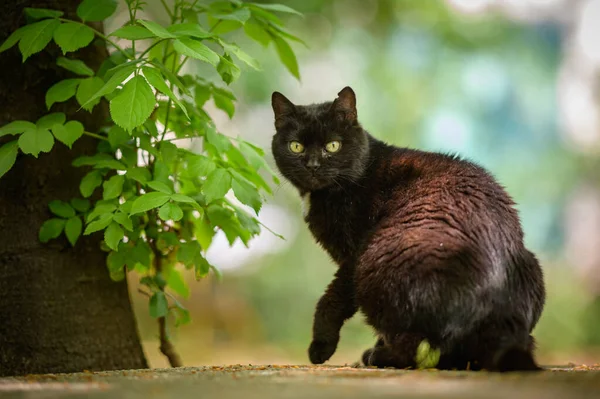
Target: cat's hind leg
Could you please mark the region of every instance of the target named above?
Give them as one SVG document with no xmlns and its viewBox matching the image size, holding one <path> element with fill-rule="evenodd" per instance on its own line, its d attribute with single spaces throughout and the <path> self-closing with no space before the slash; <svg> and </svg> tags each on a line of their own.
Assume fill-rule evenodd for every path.
<svg viewBox="0 0 600 399">
<path fill-rule="evenodd" d="M 361 358 L 362 362 L 365 366 L 370 366 L 369 361 L 370 358 L 372 353 L 379 347 L 385 346 L 384 345 L 384 341 L 382 337 L 379 337 L 374 347 L 368 349 L 364 351 Z"/>
<path fill-rule="evenodd" d="M 503 322 L 487 323 L 480 331 L 477 338 L 477 350 L 475 357 L 481 365 L 483 369 L 502 372 L 519 371 L 538 371 L 542 370 L 535 361 L 533 353 L 535 345 L 533 339 L 525 328 L 515 329 L 514 323 Z"/>
<path fill-rule="evenodd" d="M 402 333 L 384 339 L 380 339 L 374 348 L 367 350 L 363 355 L 363 363 L 368 366 L 373 366 L 381 368 L 392 367 L 401 369 L 408 368 L 432 368 L 436 367 L 440 359 L 440 349 L 430 343 L 424 335 L 415 333 Z"/>
</svg>

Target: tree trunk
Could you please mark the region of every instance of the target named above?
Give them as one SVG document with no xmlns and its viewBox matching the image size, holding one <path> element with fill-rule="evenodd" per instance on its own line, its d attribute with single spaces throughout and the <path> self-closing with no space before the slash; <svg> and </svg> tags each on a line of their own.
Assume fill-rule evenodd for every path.
<svg viewBox="0 0 600 399">
<path fill-rule="evenodd" d="M 94 154 L 96 140 L 83 136 L 71 150 L 57 141 L 52 151 L 36 159 L 29 155 L 20 154 L 14 167 L 0 179 L 0 376 L 94 370 L 146 368 L 147 364 L 141 346 L 125 280 L 119 283 L 111 282 L 105 263 L 106 254 L 100 250 L 101 233 L 81 237 L 73 249 L 64 237 L 42 244 L 38 241 L 38 232 L 42 222 L 51 217 L 47 204 L 54 199 L 66 200 L 79 196 L 78 184 L 86 169 L 72 167 L 71 162 L 77 156 Z M 47 49 L 33 56 L 23 64 L 17 46 L 0 55 L 0 126 L 17 119 L 33 121 L 47 113 L 44 100 L 46 90 L 57 81 L 74 75 L 56 66 L 55 61 L 60 52 L 53 43 Z M 79 0 L 34 1 L 30 0 L 8 0 L 1 5 L 0 40 L 4 41 L 9 34 L 24 23 L 23 7 L 59 8 L 69 17 L 74 17 Z M 104 101 L 91 113 L 79 109 L 73 98 L 68 102 L 53 106 L 52 111 L 66 112 L 67 118 L 81 121 L 88 131 L 96 131 L 107 119 L 107 108 Z M 95 70 L 106 57 L 108 52 L 102 43 L 94 43 L 79 52 L 79 57 Z M 0 145 L 15 137 L 0 137 Z"/>
</svg>

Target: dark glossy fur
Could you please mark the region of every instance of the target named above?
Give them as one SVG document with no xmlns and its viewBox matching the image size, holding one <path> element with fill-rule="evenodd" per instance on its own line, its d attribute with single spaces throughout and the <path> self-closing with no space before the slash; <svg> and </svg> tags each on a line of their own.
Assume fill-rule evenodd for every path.
<svg viewBox="0 0 600 399">
<path fill-rule="evenodd" d="M 317 305 L 309 356 L 312 363 L 323 363 L 335 353 L 342 324 L 360 309 L 380 337 L 375 347 L 364 352 L 363 360 L 367 365 L 402 368 L 415 367 L 416 347 L 425 339 L 442 354 L 437 368 L 480 369 L 502 371 L 539 369 L 533 358 L 534 343 L 530 334 L 541 314 L 545 298 L 542 271 L 534 255 L 524 247 L 522 229 L 511 198 L 489 173 L 477 165 L 453 156 L 390 146 L 371 136 L 358 123 L 353 90 L 345 87 L 334 102 L 296 107 L 280 93 L 273 93 L 276 133 L 271 146 L 279 170 L 305 196 L 310 196 L 310 210 L 305 219 L 313 235 L 339 266 L 336 275 Z M 323 149 L 333 139 L 343 143 L 339 152 L 330 154 Z M 301 142 L 306 148 L 302 154 L 291 153 L 288 143 L 293 140 Z"/>
</svg>

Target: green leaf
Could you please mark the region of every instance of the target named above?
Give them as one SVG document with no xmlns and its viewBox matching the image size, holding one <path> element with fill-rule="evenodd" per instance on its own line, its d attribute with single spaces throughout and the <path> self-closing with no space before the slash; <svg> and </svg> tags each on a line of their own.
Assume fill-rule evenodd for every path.
<svg viewBox="0 0 600 399">
<path fill-rule="evenodd" d="M 37 8 L 25 7 L 24 11 L 26 15 L 32 19 L 36 20 L 48 18 L 57 18 L 62 16 L 63 12 L 58 10 L 54 10 L 41 8 Z"/>
<path fill-rule="evenodd" d="M 115 149 L 131 140 L 132 137 L 122 128 L 115 125 L 111 127 L 107 134 L 108 140 L 112 148 Z"/>
<path fill-rule="evenodd" d="M 68 219 L 65 225 L 65 234 L 68 240 L 74 247 L 78 239 L 81 234 L 83 225 L 81 218 L 77 216 L 75 216 Z"/>
<path fill-rule="evenodd" d="M 219 133 L 215 130 L 211 128 L 207 130 L 206 135 L 208 142 L 214 146 L 220 152 L 226 152 L 232 145 L 228 138 L 224 135 Z"/>
<path fill-rule="evenodd" d="M 6 50 L 11 48 L 22 38 L 24 34 L 30 27 L 30 25 L 26 25 L 11 33 L 11 35 L 4 41 L 0 47 L 0 53 L 6 51 Z"/>
<path fill-rule="evenodd" d="M 113 221 L 106 229 L 104 235 L 104 240 L 108 247 L 117 252 L 119 242 L 123 239 L 124 235 L 124 231 L 118 224 Z"/>
<path fill-rule="evenodd" d="M 199 24 L 195 23 L 179 23 L 167 27 L 167 30 L 172 33 L 177 37 L 188 36 L 197 38 L 202 39 L 212 37 L 211 33 L 203 29 Z"/>
<path fill-rule="evenodd" d="M 94 71 L 86 65 L 83 61 L 76 59 L 71 59 L 64 57 L 58 57 L 56 64 L 61 67 L 65 69 L 80 75 L 89 76 L 94 76 Z"/>
<path fill-rule="evenodd" d="M 123 67 L 114 72 L 105 84 L 84 104 L 81 106 L 84 106 L 90 103 L 103 96 L 111 94 L 118 86 L 136 70 L 137 66 L 135 64 L 131 64 Z"/>
<path fill-rule="evenodd" d="M 83 79 L 80 83 L 76 93 L 76 99 L 83 109 L 90 111 L 92 110 L 94 106 L 98 104 L 101 98 L 97 98 L 91 102 L 90 100 L 94 94 L 98 92 L 104 85 L 104 81 L 98 77 L 89 77 L 91 78 Z"/>
<path fill-rule="evenodd" d="M 288 6 L 281 4 L 272 4 L 252 3 L 248 3 L 253 7 L 257 7 L 265 10 L 285 13 L 294 14 L 303 17 L 303 14 L 292 8 Z"/>
<path fill-rule="evenodd" d="M 149 312 L 151 317 L 156 318 L 165 317 L 168 313 L 168 302 L 165 295 L 163 291 L 158 291 L 152 296 L 149 302 Z"/>
<path fill-rule="evenodd" d="M 16 134 L 20 134 L 26 131 L 31 130 L 36 130 L 36 125 L 28 121 L 23 121 L 17 120 L 19 121 L 14 121 L 0 128 L 0 137 L 10 134 L 12 135 Z"/>
<path fill-rule="evenodd" d="M 86 25 L 72 22 L 66 22 L 59 26 L 54 32 L 54 40 L 59 46 L 64 54 L 77 50 L 86 46 L 91 43 L 94 38 L 94 33 L 92 29 Z"/>
<path fill-rule="evenodd" d="M 148 186 L 156 191 L 168 194 L 173 194 L 173 190 L 166 184 L 160 181 L 159 181 L 154 180 L 147 183 Z"/>
<path fill-rule="evenodd" d="M 199 254 L 195 257 L 194 262 L 194 266 L 195 276 L 196 280 L 200 280 L 202 278 L 206 277 L 208 274 L 210 269 L 210 265 L 206 259 L 200 254 Z"/>
<path fill-rule="evenodd" d="M 77 88 L 81 81 L 81 79 L 67 79 L 59 82 L 53 85 L 47 92 L 45 98 L 46 105 L 49 110 L 55 102 L 63 102 L 74 96 L 76 92 Z"/>
<path fill-rule="evenodd" d="M 167 280 L 167 286 L 177 294 L 185 298 L 189 298 L 190 290 L 181 272 L 173 268 L 169 272 Z"/>
<path fill-rule="evenodd" d="M 216 107 L 226 112 L 229 117 L 232 118 L 234 114 L 235 110 L 235 106 L 232 100 L 229 96 L 225 95 L 221 89 L 213 88 L 213 99 Z"/>
<path fill-rule="evenodd" d="M 223 198 L 228 191 L 231 187 L 231 175 L 224 169 L 218 168 L 211 172 L 208 176 L 202 187 L 202 191 L 206 197 L 206 202 L 209 203 L 217 199 Z"/>
<path fill-rule="evenodd" d="M 264 46 L 268 45 L 272 39 L 271 35 L 259 24 L 252 21 L 248 21 L 244 26 L 244 30 L 247 36 Z"/>
<path fill-rule="evenodd" d="M 103 199 L 106 200 L 113 199 L 119 197 L 122 192 L 124 181 L 125 180 L 123 175 L 115 175 L 108 180 L 103 183 Z"/>
<path fill-rule="evenodd" d="M 113 36 L 129 40 L 140 40 L 152 38 L 156 37 L 156 35 L 145 28 L 140 26 L 134 25 L 128 25 L 120 28 L 110 34 L 109 36 Z"/>
<path fill-rule="evenodd" d="M 218 20 L 212 25 L 211 32 L 214 35 L 223 35 L 227 33 L 232 32 L 242 27 L 244 24 L 236 20 L 226 20 L 222 19 Z"/>
<path fill-rule="evenodd" d="M 41 243 L 46 243 L 50 240 L 58 237 L 62 232 L 65 226 L 66 220 L 57 218 L 53 218 L 44 222 L 41 227 L 39 233 L 39 239 Z"/>
<path fill-rule="evenodd" d="M 174 201 L 184 203 L 198 204 L 197 203 L 193 198 L 182 194 L 176 193 L 171 195 L 171 199 Z"/>
<path fill-rule="evenodd" d="M 253 168 L 257 170 L 265 164 L 264 155 L 264 151 L 261 149 L 246 142 L 242 141 L 239 145 L 239 149 L 248 160 L 248 161 Z"/>
<path fill-rule="evenodd" d="M 77 211 L 80 212 L 87 212 L 90 208 L 90 201 L 86 199 L 76 198 L 72 198 L 70 201 L 71 206 Z"/>
<path fill-rule="evenodd" d="M 93 210 L 88 214 L 86 218 L 86 222 L 89 223 L 95 219 L 102 216 L 106 214 L 112 215 L 117 208 L 113 201 L 106 201 L 102 200 L 97 202 Z"/>
<path fill-rule="evenodd" d="M 72 163 L 72 165 L 77 167 L 84 166 L 94 166 L 96 169 L 105 168 L 120 170 L 126 170 L 127 168 L 124 164 L 119 161 L 115 159 L 111 155 L 104 153 L 98 153 L 93 156 L 82 156 L 75 159 Z"/>
<path fill-rule="evenodd" d="M 240 8 L 230 13 L 223 13 L 225 12 L 217 13 L 211 13 L 211 17 L 216 19 L 236 21 L 241 23 L 245 23 L 251 16 L 250 10 L 246 8 Z"/>
<path fill-rule="evenodd" d="M 289 72 L 299 80 L 300 80 L 300 76 L 298 64 L 296 57 L 292 49 L 288 43 L 283 38 L 276 36 L 273 37 L 276 47 L 277 52 L 281 61 L 285 65 Z"/>
<path fill-rule="evenodd" d="M 73 143 L 77 140 L 83 135 L 84 131 L 84 127 L 80 122 L 76 121 L 68 121 L 65 125 L 57 124 L 52 128 L 52 131 L 57 140 L 63 143 L 70 148 L 72 148 Z"/>
<path fill-rule="evenodd" d="M 17 139 L 13 141 L 9 142 L 0 147 L 0 178 L 10 170 L 15 163 L 18 151 L 18 144 Z"/>
<path fill-rule="evenodd" d="M 238 79 L 241 73 L 240 69 L 233 63 L 231 58 L 228 54 L 224 54 L 226 55 L 220 57 L 220 61 L 217 66 L 217 70 L 220 75 L 225 83 L 230 84 L 234 81 Z"/>
<path fill-rule="evenodd" d="M 175 74 L 171 71 L 163 64 L 157 60 L 152 60 L 151 64 L 159 68 L 163 74 L 167 79 L 171 83 L 177 87 L 178 87 L 181 92 L 188 95 L 190 94 L 187 88 Z"/>
<path fill-rule="evenodd" d="M 141 167 L 137 167 L 135 168 L 131 168 L 127 170 L 127 172 L 126 177 L 136 181 L 144 185 L 150 180 L 151 176 L 151 174 L 149 170 L 145 168 Z"/>
<path fill-rule="evenodd" d="M 248 54 L 243 51 L 240 47 L 233 43 L 228 43 L 220 39 L 219 42 L 224 49 L 228 52 L 233 54 L 239 59 L 248 65 L 256 70 L 261 70 L 260 65 L 257 60 L 252 57 Z"/>
<path fill-rule="evenodd" d="M 93 194 L 94 190 L 102 184 L 102 176 L 99 171 L 91 171 L 84 176 L 81 181 L 79 188 L 81 193 L 84 198 L 88 198 Z"/>
<path fill-rule="evenodd" d="M 210 89 L 206 86 L 200 85 L 196 85 L 195 88 L 194 95 L 194 99 L 195 103 L 198 108 L 202 108 L 206 102 L 210 99 L 211 93 Z"/>
<path fill-rule="evenodd" d="M 177 38 L 174 34 L 170 32 L 162 26 L 155 22 L 147 20 L 139 20 L 137 21 L 145 27 L 155 35 L 160 38 L 166 39 L 173 38 Z"/>
<path fill-rule="evenodd" d="M 191 320 L 190 312 L 186 309 L 180 306 L 176 306 L 178 307 L 171 308 L 171 312 L 174 314 L 175 318 L 175 327 L 178 327 L 182 325 L 188 324 L 192 321 Z"/>
<path fill-rule="evenodd" d="M 155 99 L 153 91 L 146 81 L 142 76 L 136 76 L 125 84 L 121 92 L 110 101 L 110 112 L 114 122 L 128 131 L 132 130 L 136 127 L 140 126 L 147 120 L 154 109 L 155 105 Z"/>
<path fill-rule="evenodd" d="M 44 129 L 48 129 L 52 128 L 56 124 L 64 124 L 66 120 L 65 114 L 61 112 L 51 113 L 44 116 L 40 118 L 36 121 L 37 128 Z"/>
<path fill-rule="evenodd" d="M 177 221 L 183 218 L 183 211 L 178 205 L 173 203 L 167 202 L 160 208 L 158 213 L 160 218 L 163 220 L 170 220 Z"/>
<path fill-rule="evenodd" d="M 67 219 L 75 216 L 75 210 L 71 206 L 71 205 L 63 201 L 57 200 L 52 200 L 49 204 L 50 211 L 57 216 Z"/>
<path fill-rule="evenodd" d="M 194 263 L 194 259 L 195 259 L 197 255 L 201 254 L 202 248 L 199 243 L 200 242 L 194 241 L 187 241 L 189 242 L 182 243 L 179 248 L 177 252 L 177 261 L 183 264 L 188 267 L 192 267 Z"/>
<path fill-rule="evenodd" d="M 189 116 L 186 108 L 175 95 L 171 89 L 167 85 L 164 78 L 160 72 L 156 68 L 142 67 L 142 71 L 144 75 L 150 84 L 155 88 L 169 97 L 174 103 L 180 107 L 189 120 Z"/>
<path fill-rule="evenodd" d="M 165 203 L 170 199 L 170 195 L 165 193 L 157 192 L 151 192 L 141 196 L 134 201 L 131 210 L 130 215 L 147 211 L 161 206 Z"/>
<path fill-rule="evenodd" d="M 129 231 L 133 231 L 133 224 L 131 220 L 127 214 L 121 211 L 114 214 L 113 220 L 121 225 L 126 229 Z"/>
<path fill-rule="evenodd" d="M 46 129 L 37 128 L 34 130 L 28 130 L 21 135 L 18 140 L 19 146 L 24 154 L 31 154 L 37 158 L 40 152 L 49 152 L 52 148 L 54 144 L 54 139 L 50 131 Z"/>
<path fill-rule="evenodd" d="M 202 43 L 193 39 L 183 37 L 174 41 L 173 46 L 176 51 L 183 55 L 209 63 L 216 67 L 219 62 L 220 58 L 218 54 Z"/>
<path fill-rule="evenodd" d="M 84 235 L 88 235 L 95 232 L 106 228 L 113 220 L 113 214 L 109 213 L 104 213 L 96 220 L 88 224 L 84 232 Z"/>
<path fill-rule="evenodd" d="M 116 11 L 117 7 L 117 0 L 83 0 L 78 7 L 76 11 L 78 17 L 84 21 L 91 22 L 98 22 L 103 20 L 109 17 Z"/>
<path fill-rule="evenodd" d="M 215 230 L 206 217 L 204 217 L 194 222 L 194 235 L 202 247 L 203 248 L 209 248 L 212 242 L 212 240 L 215 234 Z"/>
<path fill-rule="evenodd" d="M 253 208 L 257 215 L 262 205 L 261 198 L 256 188 L 243 179 L 241 178 L 235 177 L 232 182 L 232 188 L 235 195 L 240 202 Z"/>
<path fill-rule="evenodd" d="M 188 171 L 194 176 L 206 176 L 216 168 L 215 163 L 208 158 L 202 155 L 194 155 L 189 157 L 188 158 Z"/>
<path fill-rule="evenodd" d="M 111 251 L 108 255 L 106 259 L 106 263 L 109 271 L 110 277 L 113 281 L 120 281 L 124 280 L 125 276 L 124 265 L 125 267 L 126 256 L 124 252 L 119 252 Z"/>
<path fill-rule="evenodd" d="M 60 21 L 53 19 L 47 19 L 29 25 L 27 30 L 23 32 L 22 36 L 19 42 L 19 48 L 22 54 L 24 61 L 30 56 L 43 50 L 51 40 L 55 30 L 61 25 Z"/>
</svg>

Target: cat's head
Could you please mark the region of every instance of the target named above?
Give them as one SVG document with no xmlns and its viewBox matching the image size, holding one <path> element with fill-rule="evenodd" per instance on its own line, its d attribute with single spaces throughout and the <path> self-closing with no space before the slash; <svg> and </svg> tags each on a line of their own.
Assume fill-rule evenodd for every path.
<svg viewBox="0 0 600 399">
<path fill-rule="evenodd" d="M 357 121 L 356 100 L 354 92 L 350 87 L 345 87 L 334 101 L 310 105 L 295 105 L 278 91 L 272 94 L 272 105 L 275 116 L 276 133 L 272 141 L 272 150 L 277 166 L 283 175 L 302 192 L 313 191 L 330 187 L 338 187 L 358 180 L 363 174 L 368 155 L 368 136 Z"/>
</svg>

